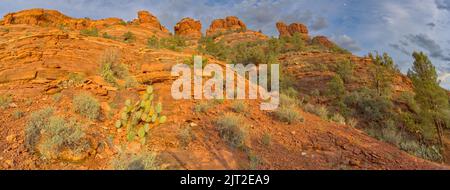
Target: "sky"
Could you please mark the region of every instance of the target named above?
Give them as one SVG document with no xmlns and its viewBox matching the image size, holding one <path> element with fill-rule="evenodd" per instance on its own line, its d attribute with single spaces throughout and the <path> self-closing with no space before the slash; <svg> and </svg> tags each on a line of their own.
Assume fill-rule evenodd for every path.
<svg viewBox="0 0 450 190">
<path fill-rule="evenodd" d="M 428 54 L 433 63 L 436 67 L 443 87 L 450 89 L 450 0 L 56 0 L 0 0 L 0 15 L 25 9 L 36 8 L 56 9 L 69 16 L 82 18 L 87 17 L 95 19 L 110 17 L 118 17 L 128 21 L 137 17 L 136 13 L 140 10 L 147 10 L 159 18 L 162 24 L 173 31 L 173 26 L 184 17 L 189 17 L 201 20 L 203 25 L 203 30 L 206 30 L 213 19 L 226 17 L 232 15 L 237 16 L 246 23 L 248 28 L 254 30 L 261 30 L 270 37 L 279 35 L 274 24 L 278 21 L 283 21 L 287 23 L 298 22 L 306 24 L 309 28 L 312 35 L 323 35 L 327 36 L 341 46 L 351 51 L 357 55 L 366 55 L 370 52 L 386 52 L 390 54 L 403 72 L 407 72 L 413 61 L 411 55 L 413 51 L 422 51 Z"/>
</svg>

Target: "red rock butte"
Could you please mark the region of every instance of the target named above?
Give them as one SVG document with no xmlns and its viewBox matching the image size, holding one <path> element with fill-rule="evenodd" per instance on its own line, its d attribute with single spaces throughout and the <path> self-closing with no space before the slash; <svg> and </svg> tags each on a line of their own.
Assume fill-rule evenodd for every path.
<svg viewBox="0 0 450 190">
<path fill-rule="evenodd" d="M 212 22 L 209 28 L 206 33 L 207 36 L 214 35 L 220 33 L 231 31 L 244 31 L 248 28 L 247 27 L 244 22 L 239 19 L 238 17 L 234 16 L 229 16 L 224 19 L 217 19 L 213 21 Z"/>
<path fill-rule="evenodd" d="M 309 39 L 309 34 L 308 29 L 304 24 L 298 23 L 293 23 L 288 26 L 283 22 L 277 22 L 276 25 L 277 28 L 279 33 L 279 37 L 290 37 L 294 35 L 295 33 L 299 33 L 302 37 L 302 38 L 306 40 Z"/>
<path fill-rule="evenodd" d="M 202 30 L 202 25 L 200 21 L 199 20 L 195 20 L 191 18 L 184 18 L 176 24 L 174 28 L 175 35 L 177 35 L 189 38 L 198 39 L 202 37 L 202 33 L 201 28 Z"/>
</svg>

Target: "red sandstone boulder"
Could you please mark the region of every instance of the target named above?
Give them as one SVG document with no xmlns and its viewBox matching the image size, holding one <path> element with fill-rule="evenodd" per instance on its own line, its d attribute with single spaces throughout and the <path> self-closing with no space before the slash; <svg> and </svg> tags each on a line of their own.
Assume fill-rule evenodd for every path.
<svg viewBox="0 0 450 190">
<path fill-rule="evenodd" d="M 138 14 L 138 18 L 132 21 L 133 25 L 134 24 L 140 25 L 145 27 L 159 30 L 165 32 L 169 33 L 169 32 L 164 26 L 160 24 L 160 22 L 157 17 L 151 14 L 150 12 L 146 11 L 139 11 Z"/>
<path fill-rule="evenodd" d="M 299 33 L 302 37 L 302 38 L 306 40 L 309 39 L 308 28 L 304 25 L 300 23 L 293 23 L 288 26 L 283 22 L 279 22 L 275 24 L 279 32 L 279 37 L 290 37 L 294 35 L 295 33 Z"/>
<path fill-rule="evenodd" d="M 332 48 L 336 46 L 334 42 L 330 41 L 327 37 L 323 36 L 317 36 L 312 39 L 312 44 L 320 45 L 327 48 Z"/>
<path fill-rule="evenodd" d="M 176 24 L 174 28 L 175 34 L 181 36 L 194 39 L 200 39 L 202 35 L 201 28 L 202 30 L 202 26 L 200 21 L 199 20 L 195 20 L 191 18 L 183 18 L 181 21 Z"/>
<path fill-rule="evenodd" d="M 233 16 L 229 16 L 224 19 L 217 19 L 212 22 L 209 28 L 206 33 L 207 36 L 217 34 L 222 32 L 233 31 L 241 31 L 241 30 L 245 31 L 247 28 L 244 22 L 239 19 L 238 17 Z"/>
<path fill-rule="evenodd" d="M 94 27 L 98 28 L 102 28 L 110 25 L 114 25 L 119 24 L 125 22 L 121 19 L 115 18 L 108 18 L 96 21 L 87 18 L 79 19 L 69 17 L 59 12 L 54 10 L 36 9 L 31 9 L 14 13 L 10 13 L 4 16 L 3 20 L 0 23 L 2 25 L 24 24 L 28 25 L 39 26 L 49 26 L 58 27 L 63 26 L 71 29 L 75 29 L 80 30 Z"/>
</svg>

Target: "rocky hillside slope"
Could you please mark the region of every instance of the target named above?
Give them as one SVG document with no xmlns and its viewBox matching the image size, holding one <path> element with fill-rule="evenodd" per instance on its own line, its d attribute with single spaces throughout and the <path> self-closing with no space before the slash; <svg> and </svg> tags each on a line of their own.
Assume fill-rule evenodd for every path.
<svg viewBox="0 0 450 190">
<path fill-rule="evenodd" d="M 0 111 L 0 169 L 118 169 L 123 155 L 140 155 L 144 152 L 155 153 L 159 169 L 168 169 L 449 169 L 445 166 L 412 156 L 387 143 L 381 142 L 352 127 L 324 120 L 317 116 L 296 108 L 303 117 L 303 122 L 291 125 L 274 119 L 273 113 L 250 108 L 259 106 L 260 101 L 244 101 L 245 111 L 236 111 L 236 101 L 221 101 L 175 100 L 169 95 L 174 77 L 170 76 L 171 67 L 186 60 L 199 52 L 194 48 L 188 47 L 180 51 L 162 48 L 150 48 L 147 43 L 150 37 L 161 39 L 168 38 L 173 35 L 151 13 L 144 11 L 138 12 L 138 18 L 130 22 L 115 18 L 96 20 L 71 18 L 53 10 L 32 9 L 6 15 L 0 22 L 0 92 L 2 104 Z M 34 142 L 35 148 L 30 148 L 30 123 L 36 112 L 47 107 L 52 107 L 54 114 L 66 120 L 74 119 L 81 124 L 84 142 L 82 151 L 76 152 L 67 151 L 65 147 L 54 149 L 57 153 L 47 153 L 48 142 L 44 137 Z M 127 99 L 138 100 L 150 83 L 154 88 L 155 99 L 163 103 L 163 113 L 168 118 L 166 122 L 152 127 L 148 132 L 145 143 L 127 140 L 128 134 L 125 128 L 116 128 L 116 121 L 121 118 L 121 111 Z M 340 55 L 330 52 L 290 52 L 279 57 L 280 63 L 289 62 L 288 70 L 299 80 L 300 88 L 306 91 L 316 88 L 323 89 L 326 83 L 321 81 L 330 77 L 327 73 L 312 70 L 304 72 L 305 63 L 336 64 L 341 56 L 347 56 L 358 63 L 357 72 L 364 77 L 366 59 L 351 55 Z M 236 16 L 213 21 L 206 35 L 223 39 L 230 44 L 246 40 L 269 39 L 263 34 L 249 30 Z M 240 116 L 239 125 L 246 126 L 245 148 L 234 148 L 224 140 L 217 121 L 224 117 L 224 113 Z M 114 85 L 102 76 L 101 67 L 108 57 L 128 67 L 127 77 L 118 79 Z M 98 101 L 100 115 L 94 119 L 77 112 L 75 97 L 86 92 Z M 201 23 L 192 19 L 184 19 L 175 26 L 175 34 L 197 40 L 201 37 Z M 282 31 L 282 35 L 290 35 L 295 31 L 299 31 L 308 39 L 307 28 L 299 24 L 286 25 L 281 23 L 276 26 Z M 409 82 L 400 76 L 396 81 L 398 91 L 410 88 Z M 315 40 L 332 47 L 333 43 L 324 37 L 319 37 Z M 209 63 L 226 63 L 207 55 Z M 51 123 L 49 129 L 43 128 L 38 135 L 48 134 L 51 128 Z M 72 146 L 81 144 L 67 141 L 62 141 Z M 363 85 L 366 80 L 362 79 L 358 85 Z"/>
</svg>

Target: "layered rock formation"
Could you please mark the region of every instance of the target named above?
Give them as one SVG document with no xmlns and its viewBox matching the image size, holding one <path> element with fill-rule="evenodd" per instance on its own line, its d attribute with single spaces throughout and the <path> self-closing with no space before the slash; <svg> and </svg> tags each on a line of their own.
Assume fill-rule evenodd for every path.
<svg viewBox="0 0 450 190">
<path fill-rule="evenodd" d="M 328 48 L 332 48 L 336 46 L 336 44 L 328 39 L 327 37 L 323 36 L 317 36 L 312 39 L 312 44 L 314 44 L 322 46 Z"/>
<path fill-rule="evenodd" d="M 247 28 L 244 22 L 239 19 L 238 17 L 233 16 L 229 16 L 224 19 L 217 19 L 212 22 L 209 28 L 206 33 L 207 36 L 213 35 L 230 31 L 245 31 Z"/>
<path fill-rule="evenodd" d="M 304 25 L 300 23 L 293 23 L 289 25 L 287 25 L 283 22 L 279 22 L 275 24 L 279 32 L 279 37 L 290 37 L 294 35 L 295 33 L 299 33 L 302 37 L 302 38 L 306 40 L 309 39 L 309 35 L 308 28 Z"/>
<path fill-rule="evenodd" d="M 37 26 L 48 26 L 59 27 L 63 26 L 71 29 L 75 29 L 79 30 L 93 27 L 100 28 L 105 27 L 109 25 L 114 25 L 119 24 L 125 22 L 121 19 L 115 18 L 109 18 L 95 21 L 87 18 L 81 19 L 77 19 L 69 17 L 59 12 L 54 10 L 36 9 L 31 9 L 14 13 L 10 13 L 4 16 L 3 20 L 0 23 L 2 25 L 23 24 Z"/>
<path fill-rule="evenodd" d="M 138 18 L 132 21 L 132 24 L 136 24 L 144 27 L 157 29 L 163 32 L 169 32 L 169 30 L 167 29 L 162 25 L 161 24 L 157 17 L 151 14 L 150 12 L 146 11 L 139 11 L 138 14 Z"/>
<path fill-rule="evenodd" d="M 195 20 L 191 18 L 183 18 L 182 20 L 175 25 L 174 29 L 175 35 L 177 35 L 192 39 L 200 39 L 202 35 L 201 28 L 202 30 L 202 25 L 200 21 L 199 20 Z"/>
</svg>

